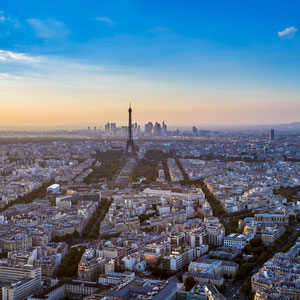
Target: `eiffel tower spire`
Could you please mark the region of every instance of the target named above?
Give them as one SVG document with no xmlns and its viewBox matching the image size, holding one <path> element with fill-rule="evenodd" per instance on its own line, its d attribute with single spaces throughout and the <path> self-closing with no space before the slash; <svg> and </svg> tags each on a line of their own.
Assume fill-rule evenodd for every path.
<svg viewBox="0 0 300 300">
<path fill-rule="evenodd" d="M 132 137 L 132 112 L 131 103 L 129 103 L 129 111 L 128 109 L 129 115 L 129 119 L 128 130 L 128 134 L 126 146 L 126 151 L 124 152 L 129 153 L 127 152 L 135 153 L 134 143 Z"/>
</svg>

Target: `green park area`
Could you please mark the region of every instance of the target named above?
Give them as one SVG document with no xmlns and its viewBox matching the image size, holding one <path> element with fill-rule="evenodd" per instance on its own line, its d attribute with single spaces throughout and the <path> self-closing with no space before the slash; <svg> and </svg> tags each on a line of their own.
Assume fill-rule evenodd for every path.
<svg viewBox="0 0 300 300">
<path fill-rule="evenodd" d="M 157 150 L 148 150 L 145 154 L 144 158 L 141 159 L 138 163 L 133 170 L 131 174 L 131 178 L 134 182 L 140 178 L 147 178 L 143 181 L 148 183 L 155 182 L 158 176 L 158 171 L 159 169 L 163 169 L 165 173 L 165 176 L 166 180 L 170 180 L 170 177 L 167 165 L 167 159 L 173 155 L 169 153 L 164 153 L 163 151 Z"/>
<path fill-rule="evenodd" d="M 292 187 L 289 186 L 287 187 L 282 187 L 282 186 L 278 189 L 276 189 L 273 191 L 275 195 L 280 195 L 288 199 L 286 200 L 289 202 L 291 202 L 296 200 L 300 200 L 300 185 Z"/>
<path fill-rule="evenodd" d="M 95 155 L 94 158 L 95 158 L 97 162 L 101 163 L 102 164 L 98 166 L 94 165 L 91 169 L 94 171 L 88 175 L 84 180 L 84 182 L 88 184 L 97 183 L 101 180 L 112 180 L 116 174 L 121 170 L 122 164 L 121 159 L 123 155 L 123 151 L 115 151 L 111 150 L 113 151 L 102 152 L 98 151 Z"/>
</svg>

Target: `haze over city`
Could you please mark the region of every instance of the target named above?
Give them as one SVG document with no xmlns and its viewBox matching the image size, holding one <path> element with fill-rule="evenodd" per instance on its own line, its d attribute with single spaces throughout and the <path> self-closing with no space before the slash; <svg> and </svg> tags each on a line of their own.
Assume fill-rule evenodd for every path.
<svg viewBox="0 0 300 300">
<path fill-rule="evenodd" d="M 35 0 L 23 1 L 13 0 L 0 3 L 0 93 L 1 99 L 0 126 L 62 126 L 88 124 L 104 124 L 107 120 L 126 124 L 125 111 L 130 101 L 133 105 L 135 122 L 145 123 L 150 118 L 168 122 L 172 126 L 189 126 L 193 124 L 201 126 L 228 125 L 276 124 L 299 121 L 300 102 L 299 93 L 300 74 L 299 7 L 298 1 L 185 1 L 115 1 L 39 1 Z"/>
</svg>

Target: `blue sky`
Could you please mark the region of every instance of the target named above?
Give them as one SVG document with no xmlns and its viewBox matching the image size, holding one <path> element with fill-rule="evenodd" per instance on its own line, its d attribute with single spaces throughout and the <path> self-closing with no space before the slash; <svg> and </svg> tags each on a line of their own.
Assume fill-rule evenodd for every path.
<svg viewBox="0 0 300 300">
<path fill-rule="evenodd" d="M 132 99 L 142 123 L 151 111 L 152 119 L 163 118 L 175 125 L 198 124 L 237 124 L 270 123 L 298 121 L 295 110 L 299 109 L 300 71 L 300 1 L 294 1 L 157 1 L 127 1 L 25 0 L 11 0 L 0 3 L 0 82 L 0 87 L 5 89 L 3 96 L 16 105 L 36 105 L 43 98 L 45 103 L 39 104 L 35 115 L 21 116 L 23 109 L 15 116 L 9 112 L 2 124 L 15 124 L 17 119 L 22 120 L 18 124 L 32 124 L 32 117 L 45 110 L 49 110 L 50 102 L 59 103 L 66 108 L 75 102 L 75 107 L 66 123 L 105 122 L 104 117 L 123 122 L 122 111 L 116 112 L 117 107 L 122 109 L 127 106 L 128 100 Z M 36 119 L 36 124 L 42 121 L 48 124 L 63 123 L 63 114 L 54 117 L 54 112 Z M 95 105 L 103 110 L 103 115 L 79 108 L 81 100 L 79 93 L 90 106 Z M 267 109 L 271 104 L 273 108 L 267 115 L 259 111 Z M 150 109 L 152 104 L 158 104 L 159 112 Z M 199 119 L 196 113 L 198 109 L 206 114 Z M 180 123 L 178 119 L 184 109 L 185 115 Z M 239 112 L 235 107 L 240 104 L 244 106 Z M 7 110 L 12 109 L 8 104 Z"/>
</svg>

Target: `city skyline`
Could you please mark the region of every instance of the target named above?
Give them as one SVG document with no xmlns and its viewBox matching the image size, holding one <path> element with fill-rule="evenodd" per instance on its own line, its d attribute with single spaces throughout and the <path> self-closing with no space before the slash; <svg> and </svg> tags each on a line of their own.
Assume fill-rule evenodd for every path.
<svg viewBox="0 0 300 300">
<path fill-rule="evenodd" d="M 194 0 L 11 0 L 0 3 L 0 299 L 13 300 L 115 299 L 122 300 L 249 300 L 300 299 L 300 50 L 300 2 L 295 0 L 198 1 Z"/>
<path fill-rule="evenodd" d="M 206 3 L 171 1 L 149 3 L 134 1 L 90 1 L 88 6 L 82 1 L 20 1 L 14 0 L 0 6 L 0 89 L 1 103 L 0 126 L 79 126 L 87 124 L 103 124 L 107 121 L 126 124 L 126 111 L 128 102 L 132 102 L 134 110 L 133 121 L 142 124 L 152 120 L 164 121 L 173 127 L 200 126 L 229 126 L 299 122 L 300 99 L 299 74 L 300 51 L 298 14 L 300 6 L 296 1 L 288 1 L 285 6 L 279 1 L 272 1 L 272 5 L 255 1 L 240 3 L 218 1 L 214 4 Z"/>
</svg>

